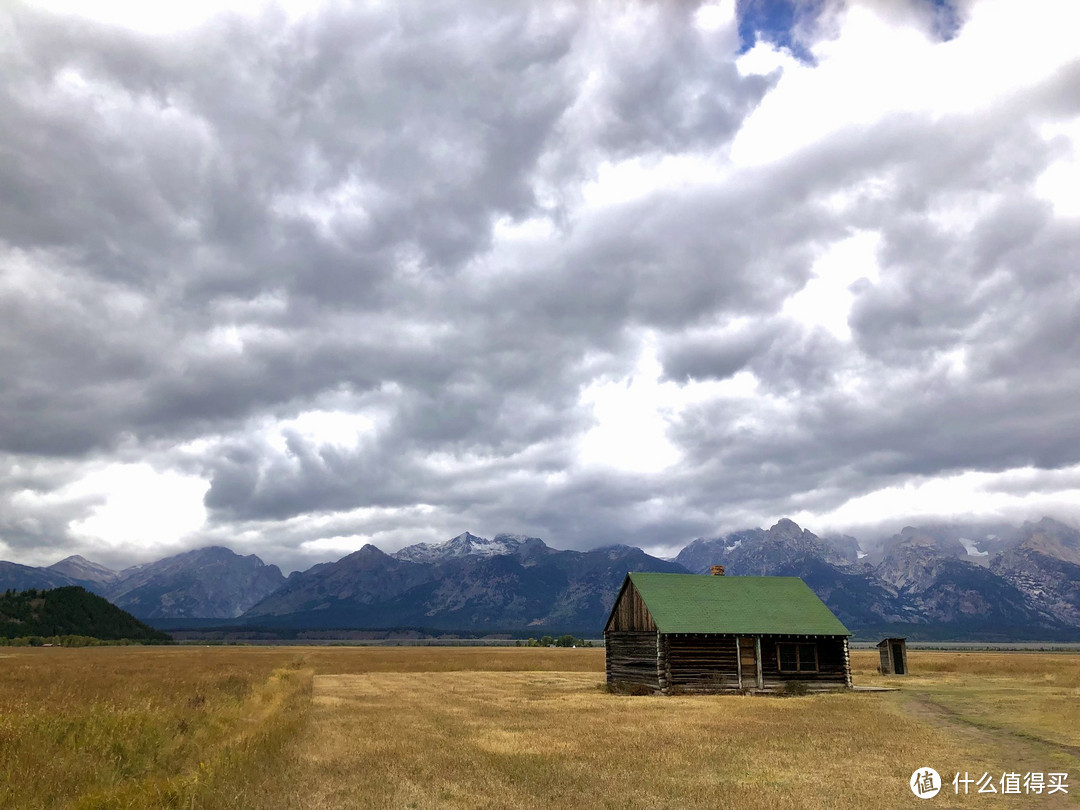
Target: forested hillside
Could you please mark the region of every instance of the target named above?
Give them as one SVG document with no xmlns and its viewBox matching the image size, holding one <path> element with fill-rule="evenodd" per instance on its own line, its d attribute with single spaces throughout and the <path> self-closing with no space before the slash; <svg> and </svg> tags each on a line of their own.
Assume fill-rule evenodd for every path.
<svg viewBox="0 0 1080 810">
<path fill-rule="evenodd" d="M 0 638 L 41 637 L 73 635 L 108 640 L 126 639 L 151 642 L 170 641 L 169 636 L 141 622 L 103 598 L 75 585 L 49 590 L 6 591 L 0 597 Z"/>
</svg>

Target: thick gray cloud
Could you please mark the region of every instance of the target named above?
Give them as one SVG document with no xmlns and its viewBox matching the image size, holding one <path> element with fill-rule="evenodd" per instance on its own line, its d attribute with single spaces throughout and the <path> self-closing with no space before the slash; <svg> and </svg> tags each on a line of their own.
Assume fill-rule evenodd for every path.
<svg viewBox="0 0 1080 810">
<path fill-rule="evenodd" d="M 1004 511 L 1047 506 L 1068 519 L 1078 508 L 1060 474 L 1080 466 L 1078 233 L 1074 218 L 1041 189 L 1047 170 L 1076 154 L 1080 61 L 1067 58 L 974 104 L 943 113 L 900 103 L 818 127 L 794 106 L 766 134 L 808 131 L 797 147 L 760 162 L 740 160 L 752 118 L 791 103 L 793 82 L 815 82 L 850 39 L 858 13 L 939 36 L 930 17 L 838 3 L 800 24 L 800 42 L 824 44 L 816 62 L 755 72 L 740 61 L 736 21 L 689 5 L 407 4 L 333 5 L 294 16 L 275 6 L 219 15 L 166 34 L 16 3 L 0 19 L 0 537 L 14 559 L 44 562 L 74 549 L 116 564 L 213 540 L 297 567 L 372 540 L 386 547 L 472 532 L 529 531 L 567 548 L 622 541 L 660 546 L 797 512 L 836 522 L 872 522 L 843 508 L 854 499 L 913 483 L 1034 468 L 1031 489 L 1003 479 Z M 206 514 L 181 533 L 127 542 L 105 535 L 124 520 L 102 470 L 144 469 L 149 481 L 202 480 Z M 833 278 L 829 250 L 853 240 L 864 246 Z M 980 35 L 961 20 L 951 46 Z M 842 94 L 822 78 L 816 92 Z"/>
</svg>

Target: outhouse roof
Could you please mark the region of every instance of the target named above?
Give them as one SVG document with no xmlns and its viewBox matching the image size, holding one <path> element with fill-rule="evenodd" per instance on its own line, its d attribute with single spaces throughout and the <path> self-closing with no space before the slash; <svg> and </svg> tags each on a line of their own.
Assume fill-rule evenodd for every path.
<svg viewBox="0 0 1080 810">
<path fill-rule="evenodd" d="M 906 637 L 889 637 L 891 638 L 886 638 L 879 642 L 876 646 L 880 648 L 886 646 L 892 642 L 906 642 Z"/>
<path fill-rule="evenodd" d="M 637 590 L 661 633 L 783 634 L 849 636 L 850 632 L 812 590 L 799 577 L 719 576 L 655 573 L 629 573 L 628 578 Z"/>
</svg>

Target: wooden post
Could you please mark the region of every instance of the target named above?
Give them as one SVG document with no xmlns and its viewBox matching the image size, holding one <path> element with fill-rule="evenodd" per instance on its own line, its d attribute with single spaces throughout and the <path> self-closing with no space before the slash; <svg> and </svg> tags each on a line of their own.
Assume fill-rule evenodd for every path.
<svg viewBox="0 0 1080 810">
<path fill-rule="evenodd" d="M 734 636 L 734 641 L 736 649 L 737 676 L 739 689 L 744 688 L 743 684 L 742 667 L 742 653 L 740 640 L 740 636 Z"/>
<path fill-rule="evenodd" d="M 759 636 L 755 636 L 755 653 L 756 675 L 756 683 L 758 690 L 763 689 L 763 678 L 761 660 L 761 640 Z"/>
<path fill-rule="evenodd" d="M 844 637 L 843 642 L 843 657 L 845 673 L 845 682 L 846 688 L 853 688 L 850 659 L 849 642 L 848 637 Z"/>
<path fill-rule="evenodd" d="M 666 637 L 657 630 L 657 679 L 661 694 L 669 694 L 669 685 L 667 677 L 668 666 L 667 663 L 667 650 Z"/>
<path fill-rule="evenodd" d="M 674 686 L 672 674 L 672 667 L 670 653 L 669 637 L 665 634 L 662 641 L 664 650 L 664 677 L 668 690 L 669 695 Z"/>
</svg>

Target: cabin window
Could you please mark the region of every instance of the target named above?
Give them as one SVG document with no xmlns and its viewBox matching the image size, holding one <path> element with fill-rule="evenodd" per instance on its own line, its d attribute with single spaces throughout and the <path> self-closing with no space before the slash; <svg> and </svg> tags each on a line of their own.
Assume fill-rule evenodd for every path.
<svg viewBox="0 0 1080 810">
<path fill-rule="evenodd" d="M 818 671 L 817 648 L 816 643 L 777 643 L 777 653 L 780 672 L 814 672 Z"/>
</svg>

